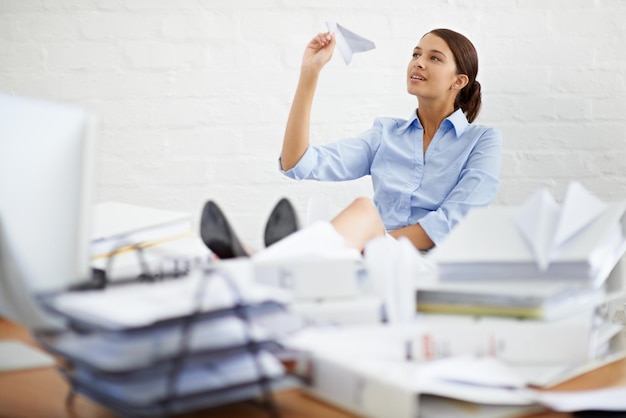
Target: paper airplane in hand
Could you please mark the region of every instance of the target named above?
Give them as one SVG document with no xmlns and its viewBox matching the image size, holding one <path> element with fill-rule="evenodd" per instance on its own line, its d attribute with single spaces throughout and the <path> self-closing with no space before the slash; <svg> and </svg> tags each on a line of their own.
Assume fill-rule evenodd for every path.
<svg viewBox="0 0 626 418">
<path fill-rule="evenodd" d="M 534 253 L 540 271 L 546 271 L 556 250 L 564 243 L 583 229 L 600 216 L 608 206 L 590 193 L 579 182 L 572 182 L 568 185 L 562 205 L 558 204 L 545 188 L 534 193 L 518 210 L 514 216 L 514 221 Z"/>
<path fill-rule="evenodd" d="M 335 34 L 336 42 L 338 48 L 346 64 L 346 65 L 350 64 L 353 54 L 370 50 L 375 48 L 375 43 L 359 35 L 332 21 L 328 21 L 326 24 L 329 31 L 330 32 Z"/>
</svg>

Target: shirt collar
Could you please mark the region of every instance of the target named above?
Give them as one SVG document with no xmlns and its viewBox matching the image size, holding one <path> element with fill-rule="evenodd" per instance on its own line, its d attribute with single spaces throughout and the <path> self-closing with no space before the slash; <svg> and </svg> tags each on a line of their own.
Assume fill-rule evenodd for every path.
<svg viewBox="0 0 626 418">
<path fill-rule="evenodd" d="M 454 127 L 455 131 L 457 137 L 461 135 L 465 130 L 469 124 L 465 115 L 462 110 L 459 108 L 449 116 L 445 119 L 443 123 L 449 123 Z M 408 119 L 400 128 L 403 131 L 407 130 L 411 125 L 415 124 L 421 129 L 423 129 L 422 125 L 417 116 L 417 109 L 411 113 L 411 115 Z"/>
<path fill-rule="evenodd" d="M 419 120 L 417 116 L 417 109 L 415 109 L 411 114 L 409 118 L 401 125 L 399 126 L 399 130 L 404 132 L 404 131 L 408 130 L 410 126 L 414 124 L 421 129 L 423 129 Z"/>
<path fill-rule="evenodd" d="M 448 117 L 445 120 L 449 121 L 453 126 L 455 130 L 457 137 L 461 135 L 466 129 L 469 123 L 463 111 L 459 108 Z"/>
</svg>

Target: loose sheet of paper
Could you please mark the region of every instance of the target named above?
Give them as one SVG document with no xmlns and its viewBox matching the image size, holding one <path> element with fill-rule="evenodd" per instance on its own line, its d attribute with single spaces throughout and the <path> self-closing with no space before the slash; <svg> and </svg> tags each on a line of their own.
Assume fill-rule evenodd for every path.
<svg viewBox="0 0 626 418">
<path fill-rule="evenodd" d="M 193 270 L 185 277 L 174 280 L 152 283 L 140 283 L 108 288 L 104 290 L 64 293 L 56 297 L 53 302 L 56 308 L 60 311 L 111 329 L 119 329 L 144 326 L 163 320 L 191 314 L 199 307 L 205 311 L 217 310 L 233 306 L 238 302 L 252 304 L 268 301 L 275 301 L 279 303 L 288 303 L 292 298 L 284 290 L 254 282 L 253 277 L 252 263 L 246 259 L 221 262 L 219 269 L 213 275 L 207 275 L 201 269 Z M 229 282 L 234 284 L 238 290 L 238 296 L 233 290 Z"/>
<path fill-rule="evenodd" d="M 563 243 L 583 229 L 600 216 L 607 207 L 607 204 L 599 200 L 589 192 L 578 182 L 571 182 L 568 186 L 563 202 L 559 206 L 546 189 L 542 189 L 533 194 L 519 209 L 514 217 L 514 221 L 520 232 L 531 247 L 536 259 L 540 271 L 546 271 L 550 263 L 556 248 L 560 247 Z"/>
<path fill-rule="evenodd" d="M 53 366 L 55 363 L 53 358 L 49 355 L 41 351 L 27 345 L 19 341 L 13 340 L 2 340 L 0 343 L 0 371 L 13 371 L 18 370 Z"/>
<path fill-rule="evenodd" d="M 594 390 L 580 391 L 554 392 L 538 392 L 536 395 L 540 403 L 557 411 L 564 412 L 569 412 L 585 410 L 626 411 L 626 386 L 618 387 Z"/>
</svg>

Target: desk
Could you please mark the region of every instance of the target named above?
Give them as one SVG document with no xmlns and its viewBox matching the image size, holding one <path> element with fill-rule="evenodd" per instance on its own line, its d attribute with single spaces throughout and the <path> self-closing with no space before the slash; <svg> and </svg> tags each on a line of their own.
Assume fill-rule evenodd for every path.
<svg viewBox="0 0 626 418">
<path fill-rule="evenodd" d="M 0 418 L 115 418 L 116 416 L 101 406 L 81 396 L 76 397 L 71 408 L 67 409 L 65 405 L 65 398 L 68 392 L 68 384 L 54 368 L 42 368 L 38 369 L 0 373 Z M 275 399 L 282 418 L 354 418 L 354 416 L 309 397 L 297 389 L 293 389 L 277 393 Z M 577 390 L 626 385 L 626 359 L 625 359 L 559 385 L 558 390 Z M 182 415 L 178 418 L 206 418 L 210 417 L 231 418 L 237 417 L 266 418 L 270 415 L 258 406 L 250 402 L 241 402 L 236 404 L 220 407 L 205 411 Z M 0 339 L 17 339 L 30 344 L 36 345 L 27 330 L 0 317 Z M 532 418 L 564 418 L 572 415 L 559 413 L 532 414 Z"/>
</svg>

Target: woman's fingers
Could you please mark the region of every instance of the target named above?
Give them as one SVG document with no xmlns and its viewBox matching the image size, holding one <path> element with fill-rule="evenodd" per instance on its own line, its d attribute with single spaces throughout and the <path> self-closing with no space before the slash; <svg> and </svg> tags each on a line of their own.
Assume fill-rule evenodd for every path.
<svg viewBox="0 0 626 418">
<path fill-rule="evenodd" d="M 318 71 L 329 61 L 332 56 L 334 48 L 334 36 L 327 32 L 325 33 L 320 33 L 313 38 L 308 44 L 303 57 L 302 67 L 312 68 Z"/>
<path fill-rule="evenodd" d="M 332 38 L 332 34 L 331 34 L 328 32 L 324 33 L 322 33 L 318 34 L 318 39 L 319 39 L 321 44 L 325 45 L 331 42 Z"/>
<path fill-rule="evenodd" d="M 332 40 L 332 36 L 333 35 L 328 32 L 324 33 L 320 33 L 313 39 L 313 43 L 316 43 L 321 48 L 322 48 L 329 44 Z"/>
</svg>

